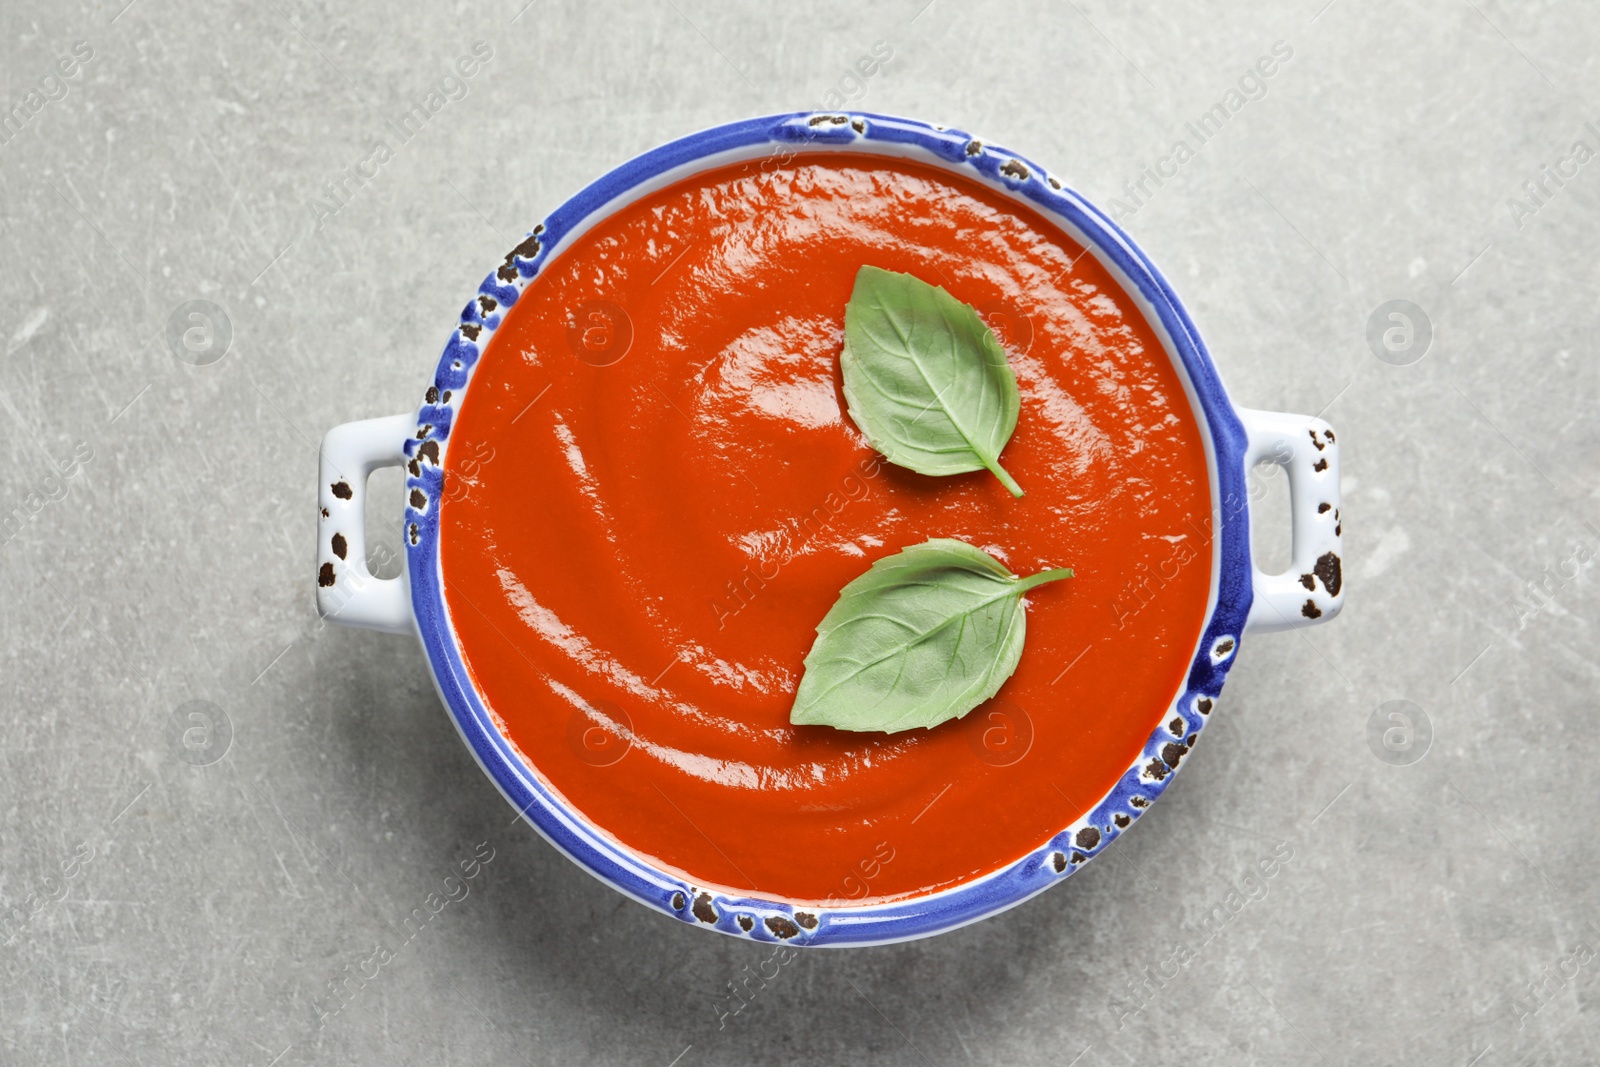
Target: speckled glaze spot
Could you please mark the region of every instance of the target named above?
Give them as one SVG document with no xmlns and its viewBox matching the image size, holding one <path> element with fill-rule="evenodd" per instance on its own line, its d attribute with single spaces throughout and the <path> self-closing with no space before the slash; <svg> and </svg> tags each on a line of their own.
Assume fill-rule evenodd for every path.
<svg viewBox="0 0 1600 1067">
<path fill-rule="evenodd" d="M 1342 588 L 1342 572 L 1340 559 L 1335 553 L 1329 552 L 1319 557 L 1314 568 L 1314 575 L 1321 580 L 1324 587 L 1331 596 L 1338 596 Z"/>
<path fill-rule="evenodd" d="M 765 921 L 766 927 L 777 937 L 784 940 L 792 939 L 800 934 L 800 927 L 793 921 L 783 916 L 770 916 Z"/>
</svg>

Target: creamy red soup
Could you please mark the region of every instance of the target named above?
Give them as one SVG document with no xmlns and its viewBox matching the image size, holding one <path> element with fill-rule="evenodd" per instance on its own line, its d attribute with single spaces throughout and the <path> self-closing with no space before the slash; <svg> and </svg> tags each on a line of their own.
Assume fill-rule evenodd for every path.
<svg viewBox="0 0 1600 1067">
<path fill-rule="evenodd" d="M 1084 813 L 1130 765 L 1178 691 L 1199 636 L 1210 588 L 1209 489 L 1202 439 L 1180 381 L 1147 321 L 1096 260 L 1035 213 L 973 181 L 917 163 L 853 154 L 811 154 L 710 170 L 620 209 L 576 240 L 532 280 L 486 348 L 450 434 L 439 540 L 448 609 L 472 678 L 505 735 L 550 788 L 620 844 L 695 884 L 810 904 L 886 901 L 952 886 L 1014 863 Z M 1022 663 L 995 699 L 956 722 L 894 735 L 791 726 L 788 714 L 817 625 L 843 586 L 876 560 L 934 536 L 964 538 L 1023 574 L 1066 565 L 1077 576 L 1030 593 Z M 862 264 L 914 274 L 978 308 L 1005 343 L 1021 392 L 1021 418 L 1001 461 L 1027 492 L 1017 500 L 988 472 L 932 479 L 879 458 L 847 416 L 838 371 L 846 304 Z"/>
</svg>

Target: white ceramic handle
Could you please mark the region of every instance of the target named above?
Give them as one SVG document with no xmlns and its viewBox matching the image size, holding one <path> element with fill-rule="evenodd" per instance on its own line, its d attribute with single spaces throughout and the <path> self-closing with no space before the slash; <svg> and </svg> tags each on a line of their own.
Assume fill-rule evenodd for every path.
<svg viewBox="0 0 1600 1067">
<path fill-rule="evenodd" d="M 377 579 L 367 568 L 364 507 L 368 475 L 382 467 L 399 465 L 407 461 L 404 446 L 416 429 L 415 415 L 406 414 L 343 424 L 332 429 L 324 437 L 320 450 L 319 527 L 317 603 L 320 614 L 330 622 L 393 633 L 410 633 L 414 627 L 407 573 L 393 579 Z"/>
<path fill-rule="evenodd" d="M 1343 591 L 1338 445 L 1332 427 L 1317 417 L 1242 409 L 1238 411 L 1249 439 L 1244 463 L 1247 476 L 1258 462 L 1269 461 L 1282 465 L 1288 478 L 1292 524 L 1292 564 L 1283 574 L 1266 574 L 1252 558 L 1254 598 L 1247 625 L 1249 631 L 1287 630 L 1329 620 L 1342 609 Z"/>
</svg>

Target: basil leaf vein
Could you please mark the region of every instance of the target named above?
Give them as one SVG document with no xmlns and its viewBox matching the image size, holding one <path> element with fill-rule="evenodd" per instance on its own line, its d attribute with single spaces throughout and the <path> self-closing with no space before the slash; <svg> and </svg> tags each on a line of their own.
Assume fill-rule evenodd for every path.
<svg viewBox="0 0 1600 1067">
<path fill-rule="evenodd" d="M 868 265 L 859 269 L 846 310 L 845 341 L 841 359 L 844 392 L 849 413 L 873 447 L 894 463 L 924 474 L 938 476 L 988 469 L 1018 498 L 1024 492 L 997 459 L 1015 430 L 1020 404 L 1016 380 L 1000 342 L 971 306 L 910 274 L 895 273 Z"/>
<path fill-rule="evenodd" d="M 828 725 L 842 730 L 895 732 L 930 727 L 962 716 L 993 696 L 1018 666 L 1027 628 L 1021 596 L 1035 587 L 1072 576 L 1071 569 L 1053 569 L 1020 579 L 986 552 L 956 539 L 936 538 L 881 559 L 846 586 L 818 627 L 791 713 L 793 725 Z"/>
</svg>

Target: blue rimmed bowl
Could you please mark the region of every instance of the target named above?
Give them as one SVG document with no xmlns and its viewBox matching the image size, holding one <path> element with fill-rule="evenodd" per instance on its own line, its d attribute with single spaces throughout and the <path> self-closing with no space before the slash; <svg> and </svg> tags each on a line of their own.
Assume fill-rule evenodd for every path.
<svg viewBox="0 0 1600 1067">
<path fill-rule="evenodd" d="M 419 636 L 440 695 L 467 746 L 508 801 L 552 844 L 604 883 L 686 923 L 749 939 L 807 945 L 869 945 L 912 939 L 950 930 L 1009 908 L 1064 879 L 1116 839 L 1161 795 L 1206 724 L 1246 632 L 1290 629 L 1331 619 L 1342 606 L 1338 445 L 1333 430 L 1318 418 L 1240 409 L 1231 402 L 1189 315 L 1147 256 L 1102 212 L 1036 163 L 957 130 L 876 114 L 795 113 L 728 124 L 671 142 L 624 164 L 590 184 L 539 224 L 486 278 L 467 303 L 414 413 L 344 424 L 329 431 L 323 442 L 319 485 L 318 608 L 331 622 Z M 948 169 L 1027 205 L 1092 254 L 1131 297 L 1159 338 L 1183 385 L 1205 442 L 1211 492 L 1211 585 L 1206 617 L 1185 682 L 1136 760 L 1087 814 L 1000 870 L 941 891 L 888 903 L 815 907 L 693 884 L 621 846 L 560 799 L 501 734 L 465 666 L 442 588 L 438 512 L 454 414 L 470 392 L 475 368 L 507 310 L 550 261 L 598 221 L 639 198 L 702 171 L 759 158 L 786 160 L 812 150 L 909 158 Z M 363 501 L 369 473 L 391 464 L 407 466 L 407 506 L 400 520 L 405 564 L 401 577 L 379 580 L 367 569 Z M 1250 547 L 1251 467 L 1275 462 L 1287 472 L 1292 522 L 1292 566 L 1270 575 L 1254 563 Z"/>
</svg>

